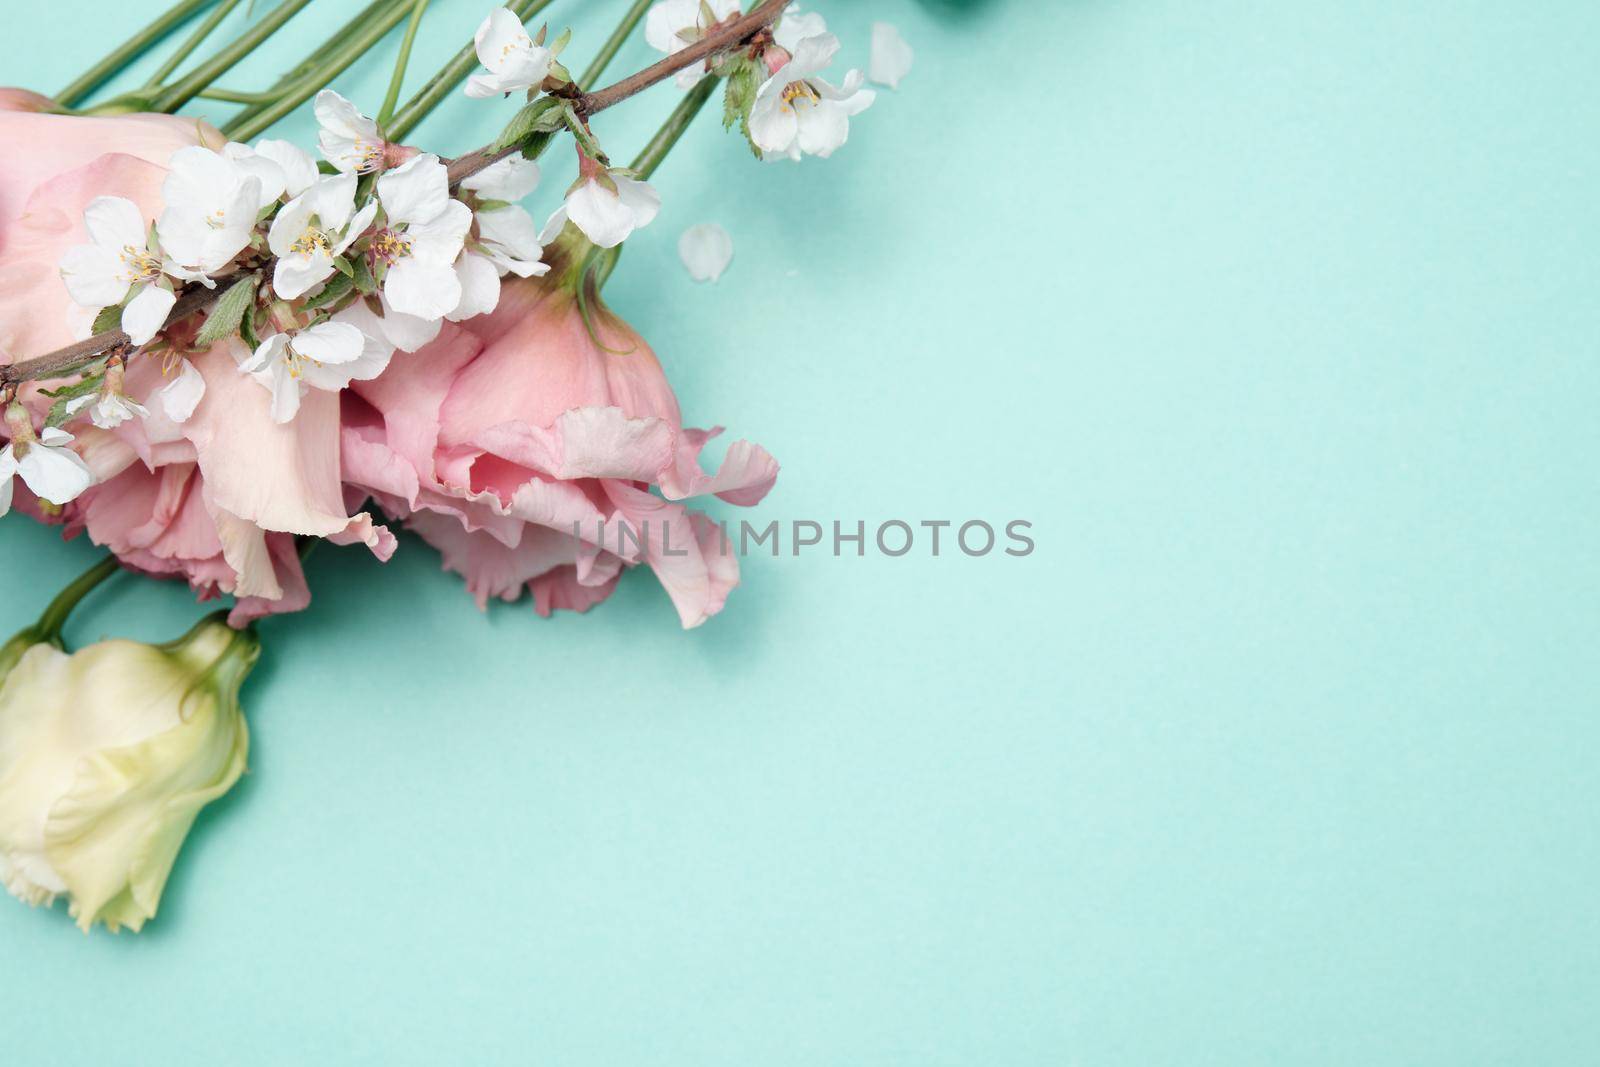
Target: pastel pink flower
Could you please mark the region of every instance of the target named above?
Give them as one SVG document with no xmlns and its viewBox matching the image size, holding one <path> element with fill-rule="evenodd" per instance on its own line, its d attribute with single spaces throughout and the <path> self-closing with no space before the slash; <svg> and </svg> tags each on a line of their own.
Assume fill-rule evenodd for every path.
<svg viewBox="0 0 1600 1067">
<path fill-rule="evenodd" d="M 227 593 L 236 596 L 233 622 L 306 607 L 310 597 L 295 549 L 296 534 L 365 544 L 385 560 L 395 547 L 392 535 L 364 514 L 348 515 L 339 476 L 338 400 L 330 394 L 310 395 L 293 424 L 280 425 L 271 418 L 269 394 L 238 371 L 235 356 L 222 344 L 192 360 L 206 384 L 205 395 L 183 425 L 165 420 L 156 392 L 167 384 L 159 359 L 139 355 L 127 367 L 125 391 L 153 414 L 109 431 L 75 423 L 76 445 L 97 481 L 59 516 L 69 535 L 84 532 L 134 570 L 187 580 L 203 599 Z M 83 209 L 95 196 L 126 196 L 153 219 L 159 215 L 167 162 L 176 149 L 199 143 L 222 144 L 221 134 L 202 123 L 157 114 L 97 118 L 51 115 L 4 108 L 38 107 L 38 99 L 19 91 L 0 95 L 0 141 L 9 147 L 0 160 L 0 362 L 37 356 L 75 341 L 74 308 L 56 267 L 66 249 L 84 240 Z M 34 383 L 21 397 L 40 421 L 48 404 Z"/>
<path fill-rule="evenodd" d="M 159 213 L 167 161 L 178 148 L 199 144 L 203 138 L 219 146 L 225 138 L 208 125 L 191 118 L 141 114 L 99 117 L 46 114 L 37 110 L 41 98 L 22 90 L 0 91 L 0 216 L 0 363 L 38 356 L 77 340 L 72 324 L 79 318 L 57 268 L 66 250 L 87 240 L 82 211 L 97 196 L 121 196 L 133 201 L 152 221 Z"/>
<path fill-rule="evenodd" d="M 278 424 L 271 416 L 269 395 L 238 371 L 228 341 L 195 358 L 194 366 L 206 380 L 205 395 L 183 425 L 164 419 L 156 392 L 166 384 L 159 361 L 145 358 L 130 363 L 125 381 L 128 395 L 143 402 L 153 415 L 108 430 L 76 425 L 78 448 L 97 481 L 63 512 L 69 537 L 81 531 L 113 552 L 125 566 L 151 575 L 183 578 L 205 599 L 228 593 L 238 600 L 229 620 L 236 625 L 263 615 L 301 610 L 311 599 L 296 551 L 296 535 L 323 537 L 337 544 L 365 543 L 380 559 L 388 559 L 396 545 L 392 534 L 365 514 L 347 515 L 339 475 L 338 400 L 331 394 L 311 393 L 292 424 Z"/>
<path fill-rule="evenodd" d="M 746 441 L 735 442 L 715 475 L 701 469 L 698 453 L 717 431 L 684 429 L 677 401 L 653 352 L 633 330 L 592 297 L 590 335 L 569 282 L 556 279 L 507 280 L 496 312 L 443 328 L 437 341 L 412 356 L 398 356 L 378 379 L 355 383 L 344 399 L 342 451 L 345 481 L 441 551 L 446 569 L 461 574 L 481 606 L 493 597 L 513 602 L 529 591 L 536 611 L 585 610 L 610 594 L 623 567 L 647 563 L 662 581 L 685 627 L 697 626 L 721 610 L 740 572 L 715 523 L 677 501 L 710 493 L 737 505 L 754 505 L 773 487 L 779 466 L 766 451 Z"/>
</svg>

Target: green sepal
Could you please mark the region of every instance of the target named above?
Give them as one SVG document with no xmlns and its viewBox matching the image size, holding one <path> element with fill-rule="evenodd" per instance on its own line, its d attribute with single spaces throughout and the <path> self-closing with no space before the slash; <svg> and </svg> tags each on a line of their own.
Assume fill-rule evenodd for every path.
<svg viewBox="0 0 1600 1067">
<path fill-rule="evenodd" d="M 365 295 L 370 295 L 376 292 L 378 285 L 367 258 L 363 256 L 353 260 L 351 278 L 356 290 Z"/>
<path fill-rule="evenodd" d="M 724 94 L 724 109 L 723 124 L 725 129 L 730 129 L 737 123 L 742 125 L 747 121 L 759 88 L 753 64 L 747 60 L 733 66 L 726 76 Z"/>
<path fill-rule="evenodd" d="M 584 155 L 603 166 L 609 166 L 609 161 L 598 141 L 577 112 L 571 102 L 563 101 L 561 105 L 562 120 L 577 142 Z"/>
<path fill-rule="evenodd" d="M 67 409 L 70 404 L 74 400 L 100 391 L 104 376 L 103 371 L 86 375 L 77 382 L 45 394 L 53 398 L 54 402 L 46 415 L 45 427 L 61 427 L 69 417 Z"/>
<path fill-rule="evenodd" d="M 253 301 L 247 309 L 239 324 L 239 331 L 241 339 L 252 353 L 261 346 L 261 341 L 258 335 L 256 324 L 259 306 Z"/>
</svg>

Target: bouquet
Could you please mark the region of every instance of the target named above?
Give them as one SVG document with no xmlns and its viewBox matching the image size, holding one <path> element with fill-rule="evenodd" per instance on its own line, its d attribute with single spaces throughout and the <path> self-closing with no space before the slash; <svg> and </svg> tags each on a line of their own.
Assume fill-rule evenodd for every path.
<svg viewBox="0 0 1600 1067">
<path fill-rule="evenodd" d="M 652 349 L 601 297 L 626 240 L 656 219 L 662 202 L 649 180 L 698 113 L 720 93 L 724 119 L 763 161 L 830 156 L 875 97 L 859 70 L 828 80 L 839 45 L 820 15 L 766 0 L 744 12 L 736 0 L 638 0 L 578 76 L 565 65 L 574 37 L 532 24 L 550 0 L 518 0 L 488 13 L 472 41 L 403 106 L 399 94 L 429 0 L 375 0 L 273 88 L 249 94 L 215 84 L 241 57 L 286 25 L 309 0 L 282 0 L 212 58 L 174 78 L 238 1 L 185 0 L 55 97 L 0 90 L 0 135 L 13 149 L 0 164 L 0 514 L 17 510 L 110 552 L 0 650 L 0 879 L 13 896 L 37 905 L 65 898 L 79 926 L 139 929 L 156 914 L 167 878 L 196 815 L 246 770 L 249 740 L 238 692 L 262 651 L 256 619 L 305 609 L 312 597 L 301 560 L 319 542 L 360 547 L 387 561 L 400 523 L 437 550 L 478 601 L 530 599 L 536 613 L 583 612 L 608 598 L 625 570 L 650 567 L 688 628 L 718 614 L 740 577 L 719 525 L 689 504 L 697 497 L 754 506 L 774 487 L 779 465 L 760 445 L 737 440 L 714 471 L 699 456 L 720 429 L 691 429 Z M 230 596 L 232 604 L 165 646 L 113 639 L 69 651 L 62 626 L 88 592 L 120 570 L 186 581 L 201 601 Z M 466 95 L 507 111 L 504 132 L 478 150 L 447 160 L 406 138 L 462 82 Z M 612 161 L 589 120 L 666 80 L 683 94 L 659 131 L 625 167 Z M 326 85 L 404 24 L 389 91 L 371 115 Z M 89 106 L 90 95 L 174 28 L 211 9 L 144 87 Z M 564 143 L 576 154 L 577 175 L 542 226 L 523 205 L 541 184 L 540 157 Z M 712 281 L 728 266 L 732 241 L 716 226 L 685 231 L 679 252 L 693 277 Z M 910 49 L 881 23 L 873 30 L 872 79 L 893 86 L 910 66 Z M 640 25 L 661 61 L 601 88 L 605 68 Z M 305 104 L 320 126 L 315 147 L 260 136 Z M 239 106 L 222 126 L 173 113 L 200 98 Z"/>
</svg>

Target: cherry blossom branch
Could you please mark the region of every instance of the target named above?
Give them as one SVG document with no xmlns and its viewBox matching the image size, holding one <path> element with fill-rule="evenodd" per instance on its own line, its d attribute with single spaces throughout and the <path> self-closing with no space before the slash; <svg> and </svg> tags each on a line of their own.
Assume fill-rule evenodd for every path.
<svg viewBox="0 0 1600 1067">
<path fill-rule="evenodd" d="M 744 46 L 775 23 L 792 0 L 766 0 L 750 12 L 720 25 L 699 42 L 595 93 L 572 89 L 568 93 L 575 111 L 584 119 L 616 105 L 714 55 Z M 130 339 L 121 329 L 106 332 L 42 356 L 0 367 L 0 387 L 14 386 L 22 382 L 65 376 L 103 357 L 130 349 Z M 486 146 L 450 161 L 447 172 L 452 186 L 520 150 L 520 144 L 506 147 Z M 169 325 L 208 307 L 225 287 L 220 285 L 216 290 L 191 288 L 180 295 L 166 321 Z M 279 10 L 297 9 L 298 0 L 285 0 Z"/>
<path fill-rule="evenodd" d="M 580 117 L 586 118 L 605 110 L 719 53 L 733 50 L 748 43 L 775 23 L 792 0 L 766 0 L 749 13 L 723 24 L 694 44 L 626 78 L 596 92 L 578 92 L 573 98 L 573 105 Z M 491 145 L 462 155 L 449 163 L 449 178 L 453 185 L 520 150 L 520 145 L 501 147 Z"/>
<path fill-rule="evenodd" d="M 585 92 L 578 97 L 576 107 L 581 115 L 591 115 L 604 110 L 688 68 L 703 62 L 715 54 L 731 50 L 750 41 L 777 21 L 792 0 L 767 0 L 740 18 L 724 23 L 692 45 L 610 86 L 595 92 Z"/>
</svg>

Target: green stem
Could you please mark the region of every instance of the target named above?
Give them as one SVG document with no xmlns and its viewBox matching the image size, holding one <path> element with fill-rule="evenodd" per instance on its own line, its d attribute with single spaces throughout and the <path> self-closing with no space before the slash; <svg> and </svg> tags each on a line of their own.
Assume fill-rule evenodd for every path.
<svg viewBox="0 0 1600 1067">
<path fill-rule="evenodd" d="M 410 2 L 403 5 L 395 5 L 351 37 L 316 70 L 289 89 L 278 100 L 265 105 L 248 119 L 237 118 L 222 129 L 234 140 L 245 141 L 252 139 L 292 111 L 340 74 L 374 46 L 404 17 Z"/>
<path fill-rule="evenodd" d="M 115 556 L 108 555 L 72 582 L 59 593 L 42 614 L 37 627 L 38 639 L 59 645 L 61 631 L 70 614 L 86 595 L 119 569 L 119 563 Z"/>
<path fill-rule="evenodd" d="M 579 89 L 590 90 L 645 15 L 654 0 L 636 0 L 578 81 Z"/>
<path fill-rule="evenodd" d="M 157 96 L 151 110 L 162 112 L 173 112 L 196 96 L 253 51 L 307 5 L 312 0 L 283 0 L 280 4 L 231 44 Z"/>
<path fill-rule="evenodd" d="M 61 105 L 69 107 L 77 104 L 127 65 L 141 56 L 194 14 L 206 7 L 215 0 L 182 0 L 98 62 L 54 97 Z"/>
<path fill-rule="evenodd" d="M 649 178 L 684 134 L 694 119 L 721 84 L 721 79 L 710 77 L 704 79 L 688 92 L 632 163 L 631 167 L 643 179 Z"/>
<path fill-rule="evenodd" d="M 631 167 L 643 180 L 652 176 L 721 84 L 721 78 L 707 77 L 688 92 L 632 163 Z M 603 288 L 617 265 L 623 245 L 605 250 L 594 250 L 585 258 L 580 277 L 586 274 L 595 295 Z M 580 295 L 589 291 L 580 285 Z"/>
<path fill-rule="evenodd" d="M 358 31 L 370 18 L 396 3 L 406 3 L 410 0 L 372 0 L 369 4 L 298 65 L 278 80 L 271 89 L 258 94 L 235 93 L 239 97 L 251 95 L 259 98 L 250 102 L 250 106 L 233 117 L 223 129 L 227 133 L 230 127 L 248 122 L 305 78 L 315 72 L 329 56 L 335 53 L 347 38 Z"/>
<path fill-rule="evenodd" d="M 222 87 L 209 87 L 198 94 L 199 99 L 251 105 L 272 103 L 283 96 L 286 90 L 282 89 L 267 90 L 259 92 L 244 92 L 232 90 Z"/>
<path fill-rule="evenodd" d="M 416 126 L 444 101 L 478 65 L 474 42 L 469 42 L 414 95 L 393 117 L 384 127 L 387 140 L 401 142 Z M 507 6 L 520 19 L 525 22 L 549 5 L 553 0 L 514 0 Z"/>
<path fill-rule="evenodd" d="M 404 35 L 384 101 L 376 120 L 381 130 L 389 121 L 397 105 L 416 35 L 424 14 L 429 4 L 429 0 L 415 0 L 411 16 Z"/>
<path fill-rule="evenodd" d="M 157 91 L 173 73 L 236 7 L 240 0 L 224 0 L 151 76 L 144 85 L 144 90 Z"/>
</svg>

